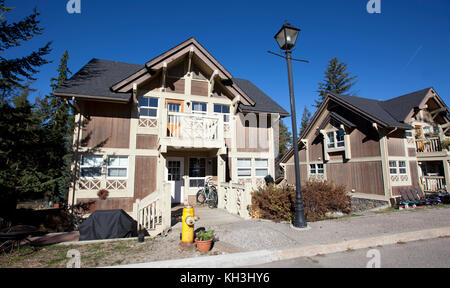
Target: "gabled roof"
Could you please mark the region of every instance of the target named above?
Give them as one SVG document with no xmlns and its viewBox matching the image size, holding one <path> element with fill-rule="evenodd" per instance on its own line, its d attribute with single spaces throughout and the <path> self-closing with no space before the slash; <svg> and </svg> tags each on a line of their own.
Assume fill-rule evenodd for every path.
<svg viewBox="0 0 450 288">
<path fill-rule="evenodd" d="M 390 115 L 398 121 L 404 121 L 411 111 L 411 110 L 420 105 L 422 101 L 428 94 L 432 88 L 423 89 L 412 93 L 407 94 L 394 98 L 384 101 L 379 103 L 382 108 L 389 112 Z"/>
<path fill-rule="evenodd" d="M 244 112 L 259 112 L 278 113 L 283 116 L 289 116 L 289 113 L 277 103 L 266 94 L 262 91 L 249 80 L 237 78 L 231 79 L 248 95 L 256 102 L 254 106 L 239 104 L 239 109 Z"/>
<path fill-rule="evenodd" d="M 139 70 L 143 67 L 142 65 L 132 64 L 106 60 L 96 59 L 95 58 L 90 61 L 69 79 L 64 82 L 61 86 L 57 88 L 54 94 L 60 96 L 86 98 L 95 98 L 101 100 L 128 102 L 131 96 L 131 93 L 117 93 L 110 90 L 111 86 L 118 81 Z"/>
<path fill-rule="evenodd" d="M 370 99 L 352 96 L 345 95 L 341 95 L 330 93 L 329 97 L 346 106 L 353 110 L 363 114 L 367 117 L 380 124 L 387 127 L 394 127 L 408 129 L 412 127 L 405 123 L 403 123 L 397 120 L 386 110 L 382 106 L 381 101 Z"/>
</svg>

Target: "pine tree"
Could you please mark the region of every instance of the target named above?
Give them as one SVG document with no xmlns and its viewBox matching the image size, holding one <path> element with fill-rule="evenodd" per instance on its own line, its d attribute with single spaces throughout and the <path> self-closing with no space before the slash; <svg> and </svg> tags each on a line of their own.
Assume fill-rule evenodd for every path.
<svg viewBox="0 0 450 288">
<path fill-rule="evenodd" d="M 290 147 L 292 143 L 291 133 L 290 132 L 284 122 L 280 120 L 279 123 L 279 156 L 281 156 L 285 154 Z"/>
<path fill-rule="evenodd" d="M 299 132 L 300 137 L 301 137 L 303 133 L 309 124 L 311 116 L 311 114 L 306 105 L 305 105 L 301 121 L 300 134 Z"/>
<path fill-rule="evenodd" d="M 44 58 L 50 51 L 50 43 L 25 57 L 9 59 L 0 55 L 0 198 L 22 199 L 39 198 L 53 181 L 50 176 L 46 174 L 45 165 L 46 165 L 45 152 L 48 148 L 45 142 L 46 138 L 46 133 L 42 126 L 41 118 L 34 105 L 28 101 L 28 96 L 31 91 L 30 84 L 35 78 L 33 77 L 39 67 L 49 62 Z M 38 13 L 35 9 L 32 14 L 17 22 L 9 23 L 5 19 L 5 15 L 14 8 L 4 6 L 4 0 L 0 0 L 0 52 L 3 56 L 8 49 L 20 46 L 24 42 L 31 40 L 34 36 L 42 34 L 43 29 L 39 26 Z"/>
<path fill-rule="evenodd" d="M 40 103 L 40 113 L 42 118 L 42 122 L 47 134 L 47 160 L 47 174 L 54 180 L 53 184 L 46 193 L 47 198 L 55 201 L 61 198 L 65 198 L 70 185 L 70 167 L 72 160 L 72 144 L 73 118 L 73 111 L 66 100 L 52 94 L 68 77 L 71 73 L 68 66 L 69 55 L 67 49 L 60 60 L 57 70 L 58 74 L 57 78 L 51 78 L 50 83 L 52 93 L 44 98 Z"/>
<path fill-rule="evenodd" d="M 330 60 L 325 73 L 323 81 L 319 83 L 319 89 L 315 92 L 319 92 L 319 100 L 315 100 L 316 104 L 312 106 L 318 108 L 326 97 L 328 93 L 333 92 L 331 93 L 342 94 L 348 92 L 356 83 L 355 79 L 358 77 L 354 76 L 350 76 L 350 74 L 347 70 L 347 64 L 339 61 L 337 57 L 335 57 Z"/>
<path fill-rule="evenodd" d="M 43 58 L 51 52 L 50 46 L 51 42 L 48 42 L 45 46 L 24 57 L 10 59 L 6 59 L 4 56 L 0 56 L 0 104 L 5 103 L 22 90 L 27 88 L 26 83 L 36 79 L 32 76 L 37 73 L 40 66 L 50 62 Z M 14 8 L 5 6 L 4 0 L 0 0 L 0 9 L 1 13 L 0 18 L 0 53 L 4 54 L 6 50 L 19 46 L 24 42 L 28 41 L 37 35 L 42 34 L 43 28 L 39 27 L 40 22 L 38 16 L 41 14 L 35 9 L 32 14 L 17 22 L 9 23 L 4 16 Z"/>
</svg>

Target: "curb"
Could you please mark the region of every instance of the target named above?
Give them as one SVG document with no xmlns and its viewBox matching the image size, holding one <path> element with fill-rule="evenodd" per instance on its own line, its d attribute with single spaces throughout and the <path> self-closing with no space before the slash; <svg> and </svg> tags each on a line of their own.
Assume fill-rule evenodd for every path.
<svg viewBox="0 0 450 288">
<path fill-rule="evenodd" d="M 256 265 L 302 257 L 307 257 L 314 256 L 318 254 L 326 254 L 342 252 L 352 249 L 361 249 L 385 245 L 395 244 L 399 242 L 409 242 L 436 238 L 446 236 L 450 236 L 450 227 L 439 228 L 374 237 L 345 241 L 337 243 L 311 246 L 278 250 L 265 250 L 210 256 L 205 256 L 193 258 L 189 258 L 134 264 L 105 267 L 103 268 L 189 268 L 193 267 L 200 268 L 231 268 Z"/>
</svg>

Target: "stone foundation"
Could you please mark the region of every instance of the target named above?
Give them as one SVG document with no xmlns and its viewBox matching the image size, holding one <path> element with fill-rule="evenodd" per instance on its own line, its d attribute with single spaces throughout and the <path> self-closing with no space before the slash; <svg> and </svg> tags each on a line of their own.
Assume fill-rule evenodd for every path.
<svg viewBox="0 0 450 288">
<path fill-rule="evenodd" d="M 377 200 L 360 198 L 352 197 L 351 200 L 352 212 L 355 213 L 361 212 L 373 209 L 379 207 L 387 205 L 389 205 L 389 201 Z"/>
</svg>

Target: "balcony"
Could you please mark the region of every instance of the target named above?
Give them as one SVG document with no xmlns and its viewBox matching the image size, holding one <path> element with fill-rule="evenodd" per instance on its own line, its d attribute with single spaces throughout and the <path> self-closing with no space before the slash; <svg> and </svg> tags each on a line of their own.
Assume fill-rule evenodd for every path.
<svg viewBox="0 0 450 288">
<path fill-rule="evenodd" d="M 449 154 L 447 144 L 442 142 L 441 138 L 437 136 L 433 137 L 432 137 L 421 139 L 416 139 L 415 142 L 416 150 L 418 158 L 419 157 L 431 157 L 436 156 L 434 157 L 446 156 Z"/>
<path fill-rule="evenodd" d="M 160 144 L 162 151 L 166 151 L 167 147 L 186 148 L 214 148 L 225 149 L 224 132 L 224 122 L 222 117 L 215 115 L 198 114 L 177 112 L 167 112 L 162 115 Z"/>
<path fill-rule="evenodd" d="M 420 176 L 420 181 L 423 186 L 424 193 L 425 192 L 437 192 L 446 188 L 446 184 L 445 177 L 441 176 Z"/>
</svg>

